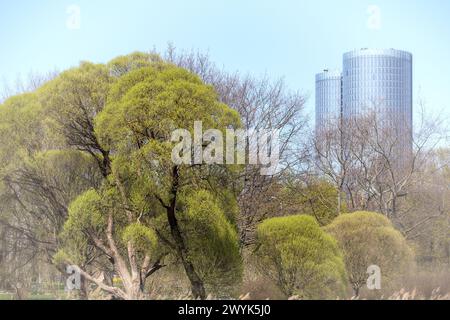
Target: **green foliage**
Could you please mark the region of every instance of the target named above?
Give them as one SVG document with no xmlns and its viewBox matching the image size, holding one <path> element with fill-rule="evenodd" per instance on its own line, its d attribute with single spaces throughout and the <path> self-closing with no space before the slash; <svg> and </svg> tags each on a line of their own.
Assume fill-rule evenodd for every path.
<svg viewBox="0 0 450 320">
<path fill-rule="evenodd" d="M 227 220 L 234 226 L 237 226 L 237 222 L 239 211 L 239 207 L 236 196 L 233 191 L 224 188 L 220 190 L 220 194 L 218 195 L 217 196 L 219 202 L 219 206 L 223 211 L 225 215 Z"/>
<path fill-rule="evenodd" d="M 66 265 L 69 263 L 78 263 L 82 260 L 81 259 L 74 257 L 67 254 L 65 250 L 61 249 L 60 249 L 53 255 L 52 260 L 53 264 L 58 267 L 62 269 Z M 78 249 L 77 247 L 77 253 L 78 251 L 79 247 Z"/>
<path fill-rule="evenodd" d="M 155 250 L 158 244 L 158 240 L 155 232 L 150 228 L 143 225 L 139 223 L 134 223 L 127 226 L 124 231 L 122 235 L 122 240 L 124 244 L 131 242 L 135 246 L 137 251 L 142 253 L 151 255 Z"/>
<path fill-rule="evenodd" d="M 104 229 L 106 225 L 106 221 L 103 207 L 102 198 L 96 190 L 91 189 L 82 194 L 73 201 L 70 206 L 68 219 L 64 227 L 64 231 L 78 231 L 82 232 L 90 229 L 96 231 Z"/>
<path fill-rule="evenodd" d="M 210 290 L 229 291 L 241 280 L 242 266 L 235 223 L 237 211 L 236 196 L 224 187 L 228 173 L 225 167 L 219 168 L 181 166 L 177 168 L 170 158 L 174 143 L 169 140 L 173 130 L 179 128 L 193 129 L 194 121 L 203 121 L 204 127 L 224 130 L 229 127 L 239 127 L 240 123 L 238 113 L 219 102 L 213 88 L 204 84 L 198 77 L 187 71 L 142 54 L 135 54 L 112 61 L 108 66 L 115 79 L 108 82 L 106 105 L 87 118 L 96 128 L 85 137 L 99 143 L 97 150 L 110 150 L 111 171 L 102 186 L 83 194 L 72 203 L 62 237 L 65 241 L 64 254 L 76 258 L 76 246 L 80 252 L 87 252 L 93 240 L 108 244 L 105 227 L 105 217 L 111 215 L 114 225 L 112 236 L 118 246 L 118 251 L 128 258 L 128 250 L 134 250 L 138 264 L 149 258 L 154 262 L 175 257 L 180 264 L 180 258 L 186 259 L 194 265 L 195 271 Z M 173 237 L 168 221 L 168 207 L 175 197 L 175 212 L 185 242 L 180 244 L 179 239 Z M 163 236 L 164 241 L 157 239 L 156 231 Z M 180 252 L 180 246 L 186 246 Z M 96 150 L 88 151 L 96 154 Z"/>
<path fill-rule="evenodd" d="M 52 140 L 60 142 L 60 147 L 72 146 L 84 151 L 93 152 L 98 151 L 98 143 L 93 131 L 93 120 L 97 115 L 104 108 L 110 87 L 115 79 L 109 75 L 109 71 L 105 65 L 86 62 L 82 62 L 79 67 L 70 69 L 60 74 L 58 77 L 47 83 L 37 91 L 39 99 L 44 109 L 46 116 L 46 123 L 50 130 Z"/>
<path fill-rule="evenodd" d="M 98 171 L 97 164 L 90 155 L 67 147 L 64 143 L 55 137 L 59 136 L 48 121 L 48 110 L 43 103 L 43 98 L 55 88 L 50 84 L 32 93 L 22 94 L 8 99 L 0 108 L 0 175 L 2 188 L 0 194 L 2 204 L 0 214 L 2 219 L 21 229 L 24 225 L 32 226 L 27 228 L 27 234 L 30 244 L 24 243 L 38 259 L 47 258 L 56 250 L 59 243 L 58 235 L 66 221 L 69 203 L 87 190 L 100 184 L 101 176 Z M 72 241 L 54 257 L 54 263 L 59 264 L 62 260 L 71 256 L 72 261 L 82 262 L 88 242 L 84 234 L 71 233 Z"/>
<path fill-rule="evenodd" d="M 56 109 L 55 111 L 59 111 L 65 113 L 60 115 L 61 119 L 65 116 L 70 118 L 84 111 L 79 107 L 83 106 L 91 112 L 92 118 L 97 113 L 101 111 L 106 100 L 109 88 L 114 79 L 110 77 L 108 70 L 104 64 L 95 64 L 88 62 L 82 62 L 79 67 L 73 68 L 63 72 L 58 77 L 44 85 L 38 91 L 45 106 Z"/>
<path fill-rule="evenodd" d="M 185 213 L 182 217 L 182 225 L 188 244 L 188 252 L 189 258 L 193 263 L 203 280 L 211 291 L 223 294 L 233 290 L 235 285 L 240 282 L 242 274 L 242 262 L 239 250 L 238 236 L 236 230 L 227 218 L 222 209 L 219 202 L 207 190 L 199 190 L 188 195 L 186 201 L 186 209 Z"/>
<path fill-rule="evenodd" d="M 150 54 L 141 52 L 135 52 L 128 55 L 118 57 L 110 61 L 107 66 L 110 71 L 111 75 L 115 77 L 120 77 L 124 75 L 133 70 L 164 63 L 158 55 L 154 54 Z"/>
<path fill-rule="evenodd" d="M 25 167 L 28 171 L 43 179 L 57 189 L 61 191 L 64 204 L 68 204 L 81 194 L 91 188 L 100 186 L 102 178 L 95 160 L 88 154 L 84 152 L 68 149 L 70 150 L 50 150 L 37 153 L 33 158 L 25 162 Z"/>
<path fill-rule="evenodd" d="M 130 55 L 118 57 L 106 65 L 83 62 L 78 67 L 67 70 L 32 93 L 13 97 L 0 106 L 0 153 L 1 197 L 8 200 L 8 208 L 15 208 L 13 189 L 7 183 L 22 183 L 19 194 L 24 204 L 21 210 L 43 229 L 32 230 L 39 240 L 58 244 L 48 249 L 54 254 L 53 262 L 60 266 L 68 262 L 77 264 L 89 272 L 97 268 L 109 268 L 111 261 L 124 261 L 116 266 L 129 295 L 135 297 L 130 269 L 145 267 L 149 271 L 153 264 L 166 263 L 169 259 L 184 266 L 189 262 L 196 268 L 189 276 L 198 274 L 210 290 L 230 292 L 241 279 L 242 267 L 236 224 L 238 208 L 236 194 L 229 189 L 228 182 L 239 168 L 220 166 L 176 166 L 170 158 L 175 142 L 170 141 L 173 130 L 181 128 L 193 131 L 194 121 L 202 121 L 205 129 L 240 128 L 239 113 L 220 102 L 212 86 L 205 85 L 199 77 L 186 70 L 164 62 L 156 55 L 136 52 Z M 169 215 L 175 215 L 183 238 L 173 236 L 175 229 L 169 222 Z M 40 225 L 34 210 L 47 219 Z M 164 235 L 166 239 L 158 239 L 157 233 Z"/>
<path fill-rule="evenodd" d="M 283 217 L 267 219 L 260 224 L 257 231 L 258 245 L 256 252 L 261 271 L 275 281 L 286 296 L 297 295 L 305 299 L 332 298 L 344 293 L 346 280 L 346 274 L 342 256 L 335 240 L 323 231 L 313 217 L 302 215 Z"/>
<path fill-rule="evenodd" d="M 42 149 L 45 143 L 45 128 L 42 122 L 43 117 L 42 108 L 37 98 L 37 95 L 33 93 L 28 93 L 9 98 L 0 107 L 0 168 L 16 162 Z"/>
<path fill-rule="evenodd" d="M 237 112 L 218 102 L 217 96 L 212 87 L 204 85 L 198 77 L 183 69 L 168 65 L 164 69 L 160 70 L 150 67 L 133 70 L 114 84 L 111 90 L 112 94 L 104 111 L 96 118 L 96 131 L 101 142 L 107 148 L 115 149 L 120 148 L 139 147 L 150 139 L 160 141 L 169 141 L 173 130 L 178 128 L 193 129 L 194 121 L 202 121 L 205 128 L 215 128 L 224 130 L 229 126 L 239 126 L 239 117 Z"/>
<path fill-rule="evenodd" d="M 281 190 L 279 197 L 283 204 L 284 209 L 289 212 L 300 213 L 313 216 L 319 223 L 322 226 L 329 224 L 338 214 L 338 191 L 334 185 L 323 179 L 312 179 L 306 182 L 302 181 L 296 181 L 288 182 L 286 187 Z M 344 201 L 341 205 L 340 212 L 345 212 L 347 208 Z"/>
<path fill-rule="evenodd" d="M 99 193 L 95 189 L 90 189 L 77 197 L 71 204 L 68 211 L 68 217 L 59 236 L 61 243 L 60 249 L 53 257 L 53 263 L 61 265 L 65 263 L 77 264 L 80 266 L 84 266 L 86 262 L 92 258 L 92 254 L 96 254 L 94 249 L 93 251 L 91 235 L 98 237 L 103 233 L 106 227 L 105 206 L 104 201 Z"/>
<path fill-rule="evenodd" d="M 334 220 L 330 225 L 326 227 L 326 231 L 333 235 L 337 240 L 344 254 L 346 266 L 349 277 L 349 281 L 352 285 L 355 291 L 365 284 L 368 276 L 367 272 L 367 268 L 372 265 L 378 265 L 381 269 L 383 283 L 388 284 L 394 277 L 403 273 L 407 267 L 411 265 L 413 254 L 405 239 L 399 231 L 395 230 L 388 218 L 380 214 L 373 212 L 360 211 L 341 215 Z"/>
</svg>

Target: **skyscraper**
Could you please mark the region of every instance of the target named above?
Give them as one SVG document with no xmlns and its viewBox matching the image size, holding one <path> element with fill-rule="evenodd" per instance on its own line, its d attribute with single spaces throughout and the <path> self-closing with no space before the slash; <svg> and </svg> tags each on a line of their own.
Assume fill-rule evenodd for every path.
<svg viewBox="0 0 450 320">
<path fill-rule="evenodd" d="M 324 70 L 323 72 L 316 75 L 316 128 L 328 128 L 340 118 L 342 110 L 342 74 L 338 71 L 334 71 Z"/>
<path fill-rule="evenodd" d="M 327 72 L 316 75 L 316 132 L 320 132 L 329 128 L 327 119 L 340 107 L 342 119 L 347 120 L 357 119 L 366 115 L 373 114 L 384 127 L 393 129 L 399 140 L 398 144 L 401 151 L 410 152 L 412 144 L 412 55 L 408 52 L 391 49 L 364 49 L 348 52 L 343 55 L 343 70 L 341 78 L 341 96 L 337 97 L 338 91 L 335 86 L 338 82 L 337 73 L 329 74 Z M 340 106 L 335 105 L 337 100 L 341 101 Z"/>
</svg>

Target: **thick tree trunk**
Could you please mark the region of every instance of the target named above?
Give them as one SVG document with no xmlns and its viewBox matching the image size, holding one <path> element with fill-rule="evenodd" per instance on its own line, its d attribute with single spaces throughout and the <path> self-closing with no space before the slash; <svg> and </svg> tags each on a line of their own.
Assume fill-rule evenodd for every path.
<svg viewBox="0 0 450 320">
<path fill-rule="evenodd" d="M 194 266 L 187 256 L 187 249 L 182 235 L 180 230 L 176 216 L 176 211 L 177 195 L 179 183 L 179 176 L 178 169 L 175 165 L 172 172 L 172 197 L 170 205 L 166 208 L 168 221 L 170 228 L 172 237 L 175 243 L 177 252 L 182 262 L 184 269 L 189 280 L 191 284 L 192 293 L 195 299 L 206 299 L 206 293 L 203 282 L 196 271 Z"/>
<path fill-rule="evenodd" d="M 144 291 L 144 284 L 138 279 L 133 279 L 131 287 L 127 289 L 128 300 L 144 300 L 148 298 Z"/>
</svg>

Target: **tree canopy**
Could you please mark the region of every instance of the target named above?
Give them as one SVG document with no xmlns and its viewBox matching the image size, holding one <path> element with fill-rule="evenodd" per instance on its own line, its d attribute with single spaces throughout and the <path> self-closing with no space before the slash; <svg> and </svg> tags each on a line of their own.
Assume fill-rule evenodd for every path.
<svg viewBox="0 0 450 320">
<path fill-rule="evenodd" d="M 227 210 L 227 206 L 219 206 L 223 194 L 229 194 L 227 180 L 232 179 L 233 173 L 223 166 L 187 165 L 175 165 L 171 159 L 174 143 L 171 139 L 172 131 L 181 127 L 193 131 L 194 121 L 202 121 L 205 127 L 223 130 L 241 125 L 237 112 L 219 102 L 213 88 L 204 84 L 198 77 L 187 71 L 169 64 L 157 62 L 155 66 L 132 64 L 126 71 L 121 67 L 121 77 L 112 82 L 105 99 L 101 94 L 100 100 L 90 100 L 89 104 L 98 107 L 79 114 L 72 112 L 74 105 L 67 105 L 72 122 L 79 117 L 86 125 L 79 128 L 85 134 L 82 141 L 76 145 L 100 160 L 97 156 L 106 154 L 110 162 L 110 172 L 100 188 L 88 191 L 75 200 L 69 209 L 69 217 L 64 227 L 65 242 L 68 246 L 83 234 L 88 239 L 80 242 L 83 246 L 90 244 L 110 258 L 122 279 L 125 287 L 123 293 L 115 288 L 107 288 L 109 292 L 122 298 L 141 298 L 147 277 L 156 269 L 163 266 L 163 260 L 169 256 L 174 256 L 176 261 L 180 261 L 191 283 L 194 296 L 206 298 L 205 284 L 209 288 L 225 283 L 231 287 L 240 277 L 241 262 L 236 227 L 230 219 L 234 213 Z M 124 64 L 123 57 L 113 63 L 116 67 Z M 104 67 L 88 66 L 95 69 L 102 74 Z M 72 136 L 71 125 L 65 135 Z M 101 90 L 107 80 L 98 83 Z M 87 65 L 81 65 L 81 72 Z M 99 161 L 100 168 L 105 161 Z"/>
<path fill-rule="evenodd" d="M 256 252 L 262 271 L 274 280 L 286 296 L 297 295 L 305 299 L 335 298 L 345 292 L 346 274 L 342 254 L 335 240 L 323 231 L 313 217 L 304 215 L 281 217 L 267 219 L 258 226 L 258 247 Z"/>
<path fill-rule="evenodd" d="M 407 267 L 411 266 L 413 254 L 402 234 L 394 228 L 392 224 L 387 217 L 378 213 L 361 211 L 340 215 L 329 225 L 325 229 L 337 239 L 340 247 L 344 253 L 345 261 L 350 283 L 354 290 L 355 295 L 359 295 L 359 290 L 366 282 L 368 277 L 367 270 L 372 264 L 378 266 L 381 270 L 382 279 L 387 283 L 395 277 L 405 271 Z"/>
</svg>

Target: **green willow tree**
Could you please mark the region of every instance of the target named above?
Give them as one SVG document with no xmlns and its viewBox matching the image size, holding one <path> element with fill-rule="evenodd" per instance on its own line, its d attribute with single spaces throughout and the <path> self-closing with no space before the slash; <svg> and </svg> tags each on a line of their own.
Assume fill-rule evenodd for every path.
<svg viewBox="0 0 450 320">
<path fill-rule="evenodd" d="M 368 267 L 372 265 L 380 266 L 383 283 L 389 284 L 396 276 L 400 275 L 412 265 L 413 261 L 413 253 L 402 234 L 397 230 L 393 226 L 389 219 L 380 213 L 360 211 L 338 216 L 331 224 L 324 229 L 336 238 L 341 249 L 344 253 L 345 262 L 350 283 L 353 289 L 355 297 L 358 297 L 362 286 L 366 284 L 368 276 L 367 271 Z"/>
<path fill-rule="evenodd" d="M 320 299 L 335 298 L 345 293 L 346 281 L 346 273 L 342 254 L 338 247 L 336 240 L 322 230 L 317 222 L 313 217 L 304 215 L 271 218 L 264 221 L 257 228 L 258 246 L 255 252 L 262 273 L 273 280 L 287 297 L 297 295 L 304 299 Z"/>
<path fill-rule="evenodd" d="M 105 65 L 86 62 L 82 62 L 79 67 L 70 69 L 64 72 L 38 90 L 38 97 L 41 104 L 43 106 L 46 118 L 46 123 L 50 131 L 49 133 L 54 141 L 59 141 L 59 148 L 74 149 L 89 153 L 96 161 L 104 177 L 106 177 L 110 172 L 111 167 L 109 151 L 101 146 L 94 131 L 94 118 L 104 109 L 111 84 L 117 79 L 110 75 L 110 71 Z"/>
<path fill-rule="evenodd" d="M 26 268 L 27 264 L 33 265 L 34 261 L 45 261 L 50 263 L 59 246 L 58 236 L 67 218 L 67 210 L 69 205 L 77 196 L 90 188 L 100 185 L 102 178 L 95 162 L 87 153 L 67 148 L 58 141 L 52 133 L 48 125 L 45 109 L 41 103 L 41 93 L 39 89 L 37 92 L 19 95 L 8 99 L 0 108 L 0 156 L 1 160 L 0 171 L 0 225 L 4 230 L 20 235 L 17 239 L 11 240 L 19 246 L 23 246 L 21 261 L 17 266 L 10 267 L 19 269 Z"/>
<path fill-rule="evenodd" d="M 228 190 L 228 186 L 238 168 L 228 168 L 222 165 L 178 165 L 172 162 L 172 150 L 175 144 L 171 139 L 173 130 L 181 128 L 193 131 L 194 121 L 202 121 L 203 127 L 223 130 L 240 125 L 238 113 L 218 101 L 216 92 L 196 76 L 183 69 L 156 61 L 153 66 L 120 69 L 120 76 L 110 87 L 105 107 L 94 118 L 94 135 L 92 141 L 96 142 L 97 154 L 105 155 L 101 150 L 106 150 L 110 163 L 110 172 L 101 188 L 93 189 L 82 195 L 70 207 L 68 220 L 63 232 L 66 245 L 56 257 L 70 263 L 77 263 L 74 254 L 73 243 L 79 242 L 81 246 L 92 245 L 104 254 L 113 264 L 122 281 L 123 289 L 108 285 L 80 267 L 80 271 L 85 277 L 116 297 L 124 299 L 139 299 L 145 297 L 145 280 L 164 265 L 164 259 L 171 256 L 181 263 L 191 284 L 192 293 L 195 298 L 206 298 L 206 289 L 216 287 L 221 279 L 231 286 L 240 279 L 241 265 L 235 224 L 232 218 L 237 208 L 229 203 L 235 201 L 234 190 Z M 123 56 L 119 61 L 121 65 L 127 65 Z"/>
</svg>

